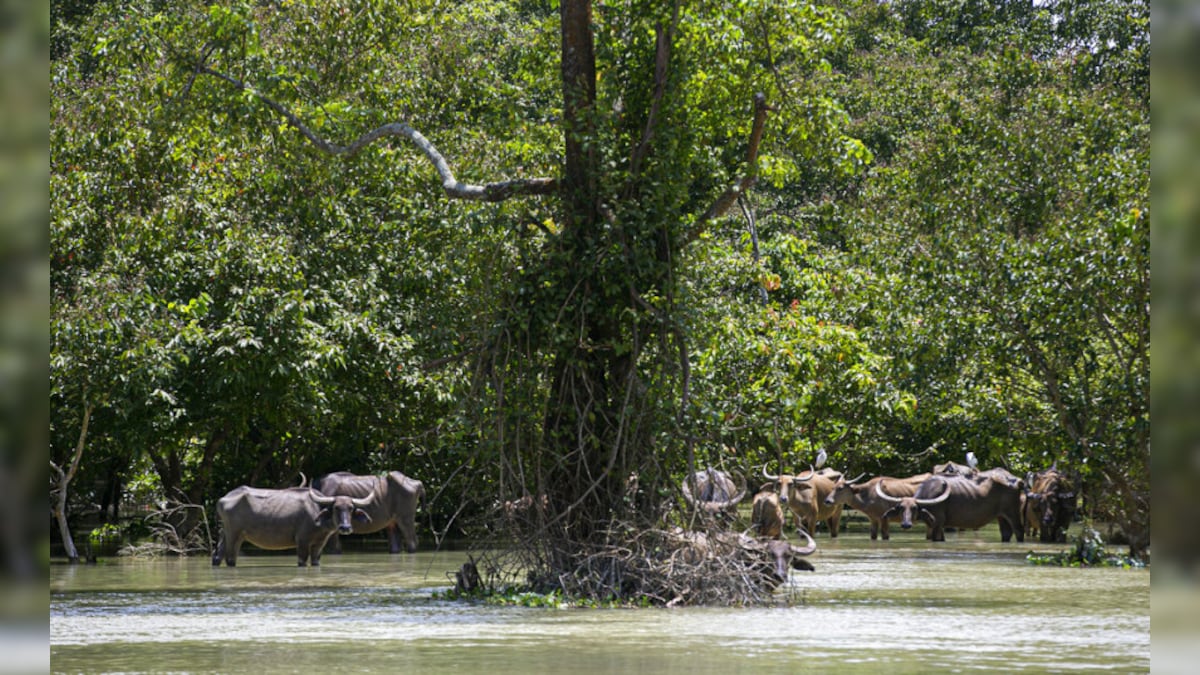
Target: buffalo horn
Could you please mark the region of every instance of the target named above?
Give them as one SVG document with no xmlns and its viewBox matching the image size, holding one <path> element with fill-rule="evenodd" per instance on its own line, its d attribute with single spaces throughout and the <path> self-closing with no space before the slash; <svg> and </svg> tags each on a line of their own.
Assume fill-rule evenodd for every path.
<svg viewBox="0 0 1200 675">
<path fill-rule="evenodd" d="M 695 500 L 691 492 L 689 484 L 693 478 L 689 476 L 684 479 L 682 486 L 682 490 L 684 498 L 688 505 L 694 507 L 695 505 Z"/>
<path fill-rule="evenodd" d="M 866 475 L 866 472 L 863 472 L 853 479 L 845 482 L 848 485 L 852 485 L 856 483 Z"/>
<path fill-rule="evenodd" d="M 929 499 L 916 499 L 916 501 L 919 505 L 926 506 L 944 502 L 950 495 L 952 490 L 949 483 L 943 482 L 944 490 L 938 497 Z"/>
<path fill-rule="evenodd" d="M 901 502 L 901 499 L 890 496 L 883 491 L 883 482 L 882 480 L 876 483 L 875 490 L 876 494 L 883 499 L 893 504 L 897 504 Z"/>
<path fill-rule="evenodd" d="M 328 497 L 318 492 L 314 489 L 310 487 L 309 492 L 311 498 L 314 502 L 323 507 L 330 506 L 335 502 L 335 497 Z"/>
<path fill-rule="evenodd" d="M 791 550 L 792 554 L 801 556 L 811 554 L 816 551 L 817 545 L 813 538 L 803 529 L 798 529 L 799 533 L 806 538 L 808 544 L 804 547 L 799 547 L 791 544 Z"/>
</svg>

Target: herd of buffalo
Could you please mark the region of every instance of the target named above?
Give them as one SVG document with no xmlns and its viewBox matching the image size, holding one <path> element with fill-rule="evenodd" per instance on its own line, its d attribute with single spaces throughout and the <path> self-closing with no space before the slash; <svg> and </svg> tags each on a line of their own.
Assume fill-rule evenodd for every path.
<svg viewBox="0 0 1200 675">
<path fill-rule="evenodd" d="M 843 509 L 847 506 L 864 514 L 869 521 L 870 539 L 890 539 L 889 524 L 897 521 L 904 530 L 921 521 L 927 525 L 926 539 L 944 542 L 946 529 L 977 529 L 998 520 L 1002 543 L 1037 535 L 1043 543 L 1065 541 L 1065 532 L 1076 515 L 1078 481 L 1054 466 L 1020 478 L 1003 468 L 978 470 L 971 455 L 967 465 L 950 462 L 935 466 L 933 471 L 903 478 L 879 476 L 863 481 L 863 474 L 849 480 L 840 472 L 828 468 L 812 469 L 794 475 L 762 473 L 766 480 L 753 497 L 750 528 L 756 539 L 743 535 L 747 549 L 755 540 L 774 568 L 777 581 L 785 580 L 788 568 L 812 570 L 812 566 L 797 557 L 816 551 L 810 534 L 823 524 L 832 538 L 837 538 Z M 746 493 L 729 473 L 709 467 L 693 474 L 683 485 L 683 496 L 691 507 L 708 515 L 735 514 Z M 784 539 L 788 511 L 793 516 L 800 534 L 808 541 L 805 547 L 771 545 Z"/>
<path fill-rule="evenodd" d="M 850 479 L 830 468 L 811 469 L 792 475 L 763 473 L 764 481 L 752 500 L 750 528 L 747 532 L 679 532 L 688 546 L 701 554 L 719 544 L 734 545 L 761 554 L 777 581 L 786 580 L 788 568 L 812 570 L 812 565 L 801 558 L 817 550 L 812 535 L 822 526 L 836 539 L 845 506 L 861 512 L 870 520 L 870 539 L 889 539 L 889 524 L 895 522 L 907 530 L 919 521 L 927 524 L 926 539 L 944 541 L 946 528 L 976 529 L 998 520 L 1002 542 L 1036 535 L 1044 542 L 1062 541 L 1076 511 L 1077 480 L 1054 466 L 1019 478 L 1004 468 L 977 469 L 971 455 L 966 465 L 952 462 L 935 466 L 933 471 L 904 478 L 881 476 L 863 480 L 863 475 Z M 322 549 L 340 534 L 364 534 L 387 530 L 391 553 L 417 551 L 415 513 L 426 492 L 422 483 L 398 471 L 364 476 L 340 471 L 320 477 L 309 485 L 276 490 L 240 486 L 216 502 L 222 532 L 212 562 L 235 566 L 241 544 L 247 541 L 262 549 L 297 549 L 298 565 L 319 565 Z M 710 467 L 692 474 L 682 485 L 683 497 L 691 509 L 714 517 L 733 516 L 748 492 L 727 472 Z M 789 511 L 806 546 L 787 543 L 785 532 Z M 725 536 L 730 543 L 710 539 Z"/>
</svg>

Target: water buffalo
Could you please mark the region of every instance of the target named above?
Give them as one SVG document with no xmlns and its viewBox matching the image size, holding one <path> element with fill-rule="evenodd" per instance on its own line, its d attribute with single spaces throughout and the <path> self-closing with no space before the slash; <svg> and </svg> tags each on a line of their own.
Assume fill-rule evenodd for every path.
<svg viewBox="0 0 1200 675">
<path fill-rule="evenodd" d="M 775 485 L 781 502 L 793 513 L 799 529 L 814 533 L 818 523 L 823 522 L 828 526 L 831 538 L 837 538 L 841 513 L 844 507 L 840 504 L 827 505 L 824 500 L 832 492 L 835 482 L 843 477 L 841 473 L 827 468 L 816 471 L 810 470 L 797 475 L 772 475 L 767 473 L 764 465 L 762 474 Z"/>
<path fill-rule="evenodd" d="M 890 540 L 889 522 L 900 522 L 900 514 L 893 511 L 893 503 L 877 495 L 874 487 L 881 482 L 886 481 L 888 494 L 897 497 L 911 497 L 922 482 L 931 476 L 928 472 L 905 478 L 895 478 L 883 476 L 875 477 L 861 483 L 856 479 L 848 481 L 843 478 L 835 483 L 834 489 L 825 499 L 825 505 L 841 504 L 855 509 L 867 516 L 870 526 L 870 539 L 875 540 L 881 535 L 883 540 Z M 884 517 L 891 511 L 891 515 Z"/>
<path fill-rule="evenodd" d="M 710 467 L 700 471 L 696 471 L 689 479 L 685 479 L 682 484 L 682 492 L 686 502 L 692 508 L 711 516 L 721 514 L 736 515 L 737 506 L 745 495 L 745 487 L 739 489 L 729 473 Z"/>
<path fill-rule="evenodd" d="M 710 533 L 676 530 L 675 536 L 682 540 L 683 545 L 679 550 L 682 561 L 692 564 L 699 564 L 704 558 L 737 555 L 748 555 L 765 588 L 773 590 L 787 580 L 790 569 L 814 571 L 814 566 L 803 557 L 816 552 L 816 543 L 805 531 L 799 532 L 808 542 L 802 548 L 784 540 L 755 538 L 745 534 L 726 531 Z"/>
<path fill-rule="evenodd" d="M 957 463 L 952 461 L 935 465 L 932 473 L 938 475 L 973 477 L 979 473 L 976 467 Z"/>
<path fill-rule="evenodd" d="M 357 475 L 347 472 L 337 472 L 325 475 L 314 482 L 314 487 L 324 494 L 354 497 L 363 497 L 373 492 L 377 498 L 365 509 L 372 519 L 367 522 L 355 522 L 353 529 L 353 534 L 370 534 L 386 528 L 389 542 L 389 551 L 394 554 L 401 551 L 401 534 L 407 553 L 415 553 L 418 545 L 415 521 L 416 509 L 426 493 L 422 482 L 397 471 L 392 471 L 382 476 L 366 475 Z M 340 551 L 340 541 L 334 539 L 334 551 Z"/>
<path fill-rule="evenodd" d="M 778 494 L 768 487 L 768 489 L 761 490 L 754 496 L 751 520 L 751 527 L 760 538 L 778 539 L 782 538 L 785 521 L 784 514 Z"/>
<path fill-rule="evenodd" d="M 1026 495 L 1026 500 L 1023 512 L 1027 537 L 1039 534 L 1039 541 L 1047 543 L 1066 541 L 1066 531 L 1074 518 L 1077 507 L 1077 480 L 1058 470 L 1056 462 L 1048 469 L 1027 475 L 1026 479 L 1029 490 Z"/>
<path fill-rule="evenodd" d="M 211 563 L 217 567 L 223 558 L 227 566 L 235 566 L 241 544 L 246 540 L 262 549 L 275 550 L 297 548 L 298 566 L 305 566 L 310 559 L 313 566 L 318 566 L 322 549 L 328 538 L 337 531 L 350 533 L 353 522 L 371 518 L 365 510 L 375 497 L 370 494 L 363 498 L 325 496 L 309 488 L 264 489 L 241 486 L 229 492 L 217 502 L 216 512 L 222 526 L 222 533 Z"/>
<path fill-rule="evenodd" d="M 1015 532 L 1018 542 L 1024 542 L 1024 531 L 1021 525 L 1021 499 L 1025 483 L 1014 477 L 1011 481 L 1003 475 L 1008 473 L 1002 469 L 983 472 L 973 478 L 954 475 L 934 475 L 922 482 L 912 497 L 897 497 L 886 493 L 882 482 L 876 484 L 876 494 L 893 504 L 892 510 L 899 514 L 902 528 L 911 528 L 915 518 L 920 518 L 928 524 L 927 538 L 937 541 L 945 541 L 945 527 L 977 529 L 994 520 L 999 520 L 1002 542 L 1008 542 Z M 885 516 L 892 517 L 891 510 Z"/>
</svg>

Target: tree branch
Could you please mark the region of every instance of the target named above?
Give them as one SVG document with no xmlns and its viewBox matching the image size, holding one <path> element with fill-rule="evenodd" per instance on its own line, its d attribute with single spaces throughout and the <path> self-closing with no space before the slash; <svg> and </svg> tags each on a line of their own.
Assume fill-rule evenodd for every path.
<svg viewBox="0 0 1200 675">
<path fill-rule="evenodd" d="M 324 139 L 307 126 L 297 115 L 244 81 L 201 65 L 196 72 L 214 77 L 256 97 L 275 112 L 282 116 L 318 149 L 327 154 L 353 156 L 367 146 L 385 137 L 396 136 L 407 138 L 419 148 L 434 166 L 440 176 L 443 188 L 449 197 L 468 200 L 495 202 L 518 196 L 554 194 L 558 189 L 559 180 L 550 178 L 518 179 L 477 185 L 460 182 L 454 175 L 447 161 L 426 137 L 407 124 L 400 122 L 386 124 L 366 133 L 348 145 L 340 145 Z"/>
<path fill-rule="evenodd" d="M 626 196 L 632 196 L 632 184 L 640 172 L 642 162 L 648 153 L 659 113 L 666 90 L 672 45 L 675 32 L 678 26 L 680 9 L 679 3 L 675 1 L 670 25 L 664 28 L 660 22 L 656 27 L 655 87 L 650 108 L 641 140 L 631 153 L 629 164 L 630 182 L 626 192 Z"/>
<path fill-rule="evenodd" d="M 740 196 L 750 189 L 757 182 L 757 158 L 768 112 L 774 109 L 766 103 L 766 95 L 760 92 L 754 95 L 754 117 L 746 161 L 746 173 L 720 195 L 714 203 L 699 219 L 687 236 L 685 243 L 692 241 L 699 236 L 707 223 L 724 215 Z"/>
</svg>

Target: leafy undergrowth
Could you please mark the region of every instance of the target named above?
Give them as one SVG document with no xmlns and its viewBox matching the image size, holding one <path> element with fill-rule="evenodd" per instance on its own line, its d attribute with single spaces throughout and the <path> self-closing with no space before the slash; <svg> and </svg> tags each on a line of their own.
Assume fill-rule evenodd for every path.
<svg viewBox="0 0 1200 675">
<path fill-rule="evenodd" d="M 1069 567 L 1101 567 L 1142 568 L 1147 566 L 1147 562 L 1124 554 L 1110 553 L 1105 546 L 1102 536 L 1096 529 L 1086 528 L 1080 536 L 1073 538 L 1074 544 L 1071 549 L 1054 554 L 1038 554 L 1031 552 L 1025 557 L 1030 564 Z"/>
</svg>

